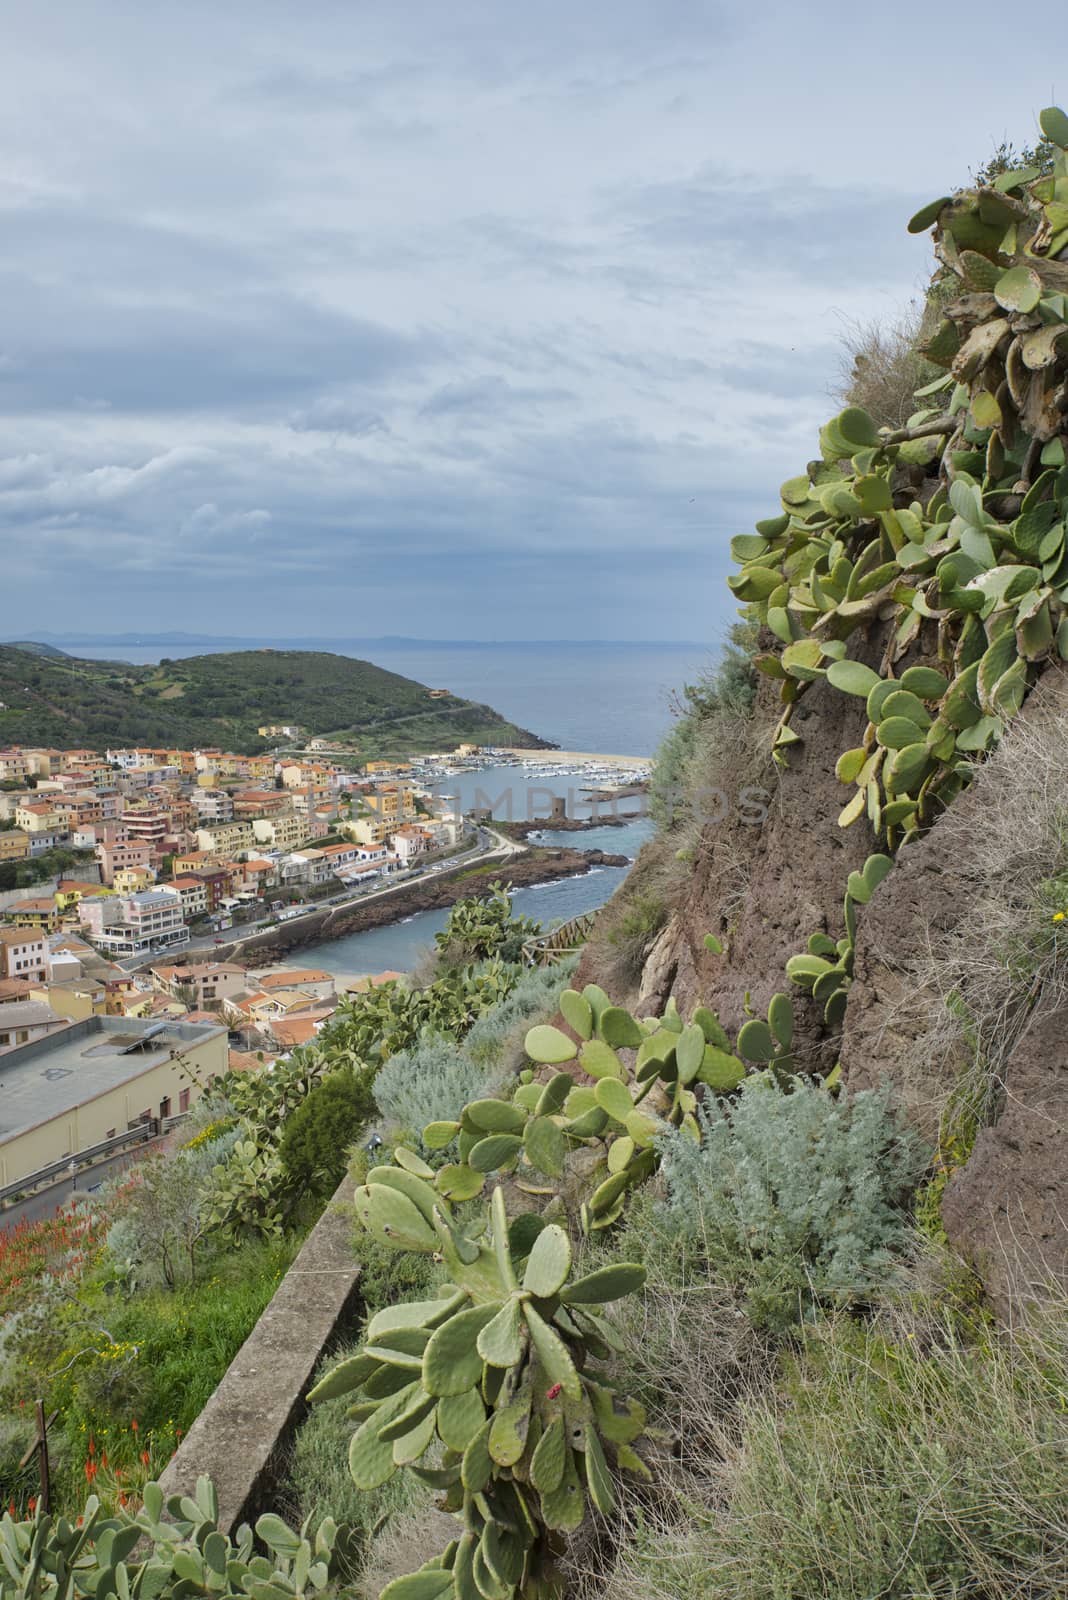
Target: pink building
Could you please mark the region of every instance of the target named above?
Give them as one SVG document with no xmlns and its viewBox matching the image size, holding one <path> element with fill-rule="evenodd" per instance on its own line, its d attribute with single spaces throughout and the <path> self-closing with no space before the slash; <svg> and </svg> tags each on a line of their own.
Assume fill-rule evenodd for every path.
<svg viewBox="0 0 1068 1600">
<path fill-rule="evenodd" d="M 100 866 L 102 882 L 109 887 L 113 886 L 116 872 L 125 868 L 150 866 L 153 862 L 153 851 L 149 843 L 138 840 L 120 841 L 111 843 L 98 843 L 95 850 L 96 858 Z"/>
</svg>

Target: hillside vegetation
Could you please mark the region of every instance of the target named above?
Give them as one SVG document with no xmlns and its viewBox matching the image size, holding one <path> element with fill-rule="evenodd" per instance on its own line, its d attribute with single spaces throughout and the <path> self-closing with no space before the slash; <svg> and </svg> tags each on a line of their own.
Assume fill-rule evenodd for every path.
<svg viewBox="0 0 1068 1600">
<path fill-rule="evenodd" d="M 296 723 L 309 734 L 339 734 L 354 737 L 364 757 L 456 746 L 460 742 L 543 745 L 544 741 L 504 719 L 491 707 L 460 698 L 431 700 L 426 686 L 362 660 L 323 652 L 259 650 L 214 654 L 143 665 L 31 653 L 26 646 L 0 645 L 0 744 L 103 748 L 106 744 L 221 746 L 250 754 L 266 748 L 256 729 L 266 723 Z"/>
<path fill-rule="evenodd" d="M 235 1073 L 219 1087 L 239 1128 L 212 1202 L 230 1235 L 277 1232 L 302 1180 L 284 1168 L 289 1113 L 304 1173 L 336 1174 L 337 1114 L 354 1078 L 380 1115 L 358 1132 L 351 1164 L 365 1328 L 315 1381 L 284 1508 L 308 1516 L 299 1535 L 272 1513 L 256 1525 L 271 1554 L 251 1572 L 220 1536 L 206 1479 L 192 1502 L 145 1484 L 142 1519 L 119 1515 L 88 1543 L 95 1502 L 84 1510 L 77 1596 L 302 1598 L 323 1593 L 334 1575 L 355 1600 L 1062 1600 L 1068 1592 L 1068 1176 L 1065 1169 L 1068 880 L 1063 750 L 1068 746 L 1068 115 L 1049 107 L 1039 120 L 1052 154 L 922 208 L 909 227 L 933 233 L 938 267 L 921 354 L 937 371 L 900 427 L 851 402 L 819 432 L 820 457 L 781 486 L 779 510 L 733 542 L 730 587 L 746 617 L 717 676 L 688 688 L 652 794 L 660 836 L 582 954 L 569 987 L 511 965 L 526 936 L 504 891 L 452 912 L 426 985 L 383 985 L 343 1006 L 311 1046 L 267 1074 Z M 67 1557 L 72 1528 L 22 1516 L 14 1494 L 4 1561 L 21 1594 Z M 44 1331 L 28 1327 L 8 1349 L 27 1400 L 43 1393 Z M 142 1533 L 160 1549 L 151 1570 L 131 1562 Z"/>
</svg>

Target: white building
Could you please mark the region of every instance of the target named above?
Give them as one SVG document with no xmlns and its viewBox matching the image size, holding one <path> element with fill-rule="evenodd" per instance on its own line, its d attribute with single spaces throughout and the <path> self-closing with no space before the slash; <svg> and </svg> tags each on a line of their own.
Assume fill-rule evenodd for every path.
<svg viewBox="0 0 1068 1600">
<path fill-rule="evenodd" d="M 118 957 L 146 954 L 184 942 L 188 937 L 181 897 L 171 890 L 162 888 L 142 891 L 126 896 L 95 896 L 79 903 L 79 915 L 91 938 L 98 948 Z"/>
</svg>

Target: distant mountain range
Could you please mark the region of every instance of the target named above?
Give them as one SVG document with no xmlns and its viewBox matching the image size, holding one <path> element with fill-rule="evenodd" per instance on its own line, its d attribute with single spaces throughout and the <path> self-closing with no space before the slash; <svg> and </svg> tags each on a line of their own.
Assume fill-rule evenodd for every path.
<svg viewBox="0 0 1068 1600">
<path fill-rule="evenodd" d="M 255 637 L 223 635 L 219 636 L 176 631 L 155 633 L 79 634 L 40 629 L 34 636 L 40 644 L 39 653 L 47 653 L 43 646 L 105 648 L 122 647 L 154 648 L 203 646 L 260 649 L 266 644 L 273 648 L 321 650 L 340 645 L 364 648 L 387 647 L 480 648 L 566 646 L 570 648 L 707 648 L 707 642 L 673 639 L 669 641 L 644 640 L 534 639 L 529 640 L 439 639 L 397 635 L 343 638 L 312 637 L 276 638 L 266 635 Z"/>
</svg>

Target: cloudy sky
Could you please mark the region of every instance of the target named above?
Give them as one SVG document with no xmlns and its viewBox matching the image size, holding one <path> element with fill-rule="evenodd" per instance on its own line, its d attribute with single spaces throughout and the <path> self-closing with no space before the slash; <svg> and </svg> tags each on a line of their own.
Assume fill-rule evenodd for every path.
<svg viewBox="0 0 1068 1600">
<path fill-rule="evenodd" d="M 376 0 L 182 0 L 49 0 L 39 5 L 0 3 L 0 536 L 3 542 L 1 638 L 50 630 L 178 630 L 263 635 L 710 639 L 730 615 L 723 583 L 728 539 L 776 506 L 776 487 L 811 455 L 848 319 L 891 318 L 923 287 L 929 252 L 903 228 L 917 205 L 961 182 L 1003 136 L 1026 142 L 1040 106 L 1068 96 L 1068 80 L 1027 82 L 1026 56 L 1004 71 L 1005 4 L 978 0 L 965 13 L 902 0 L 891 12 L 820 0 L 809 5 L 647 0 Z M 1055 36 L 1059 5 L 1028 8 L 1027 37 Z"/>
</svg>

